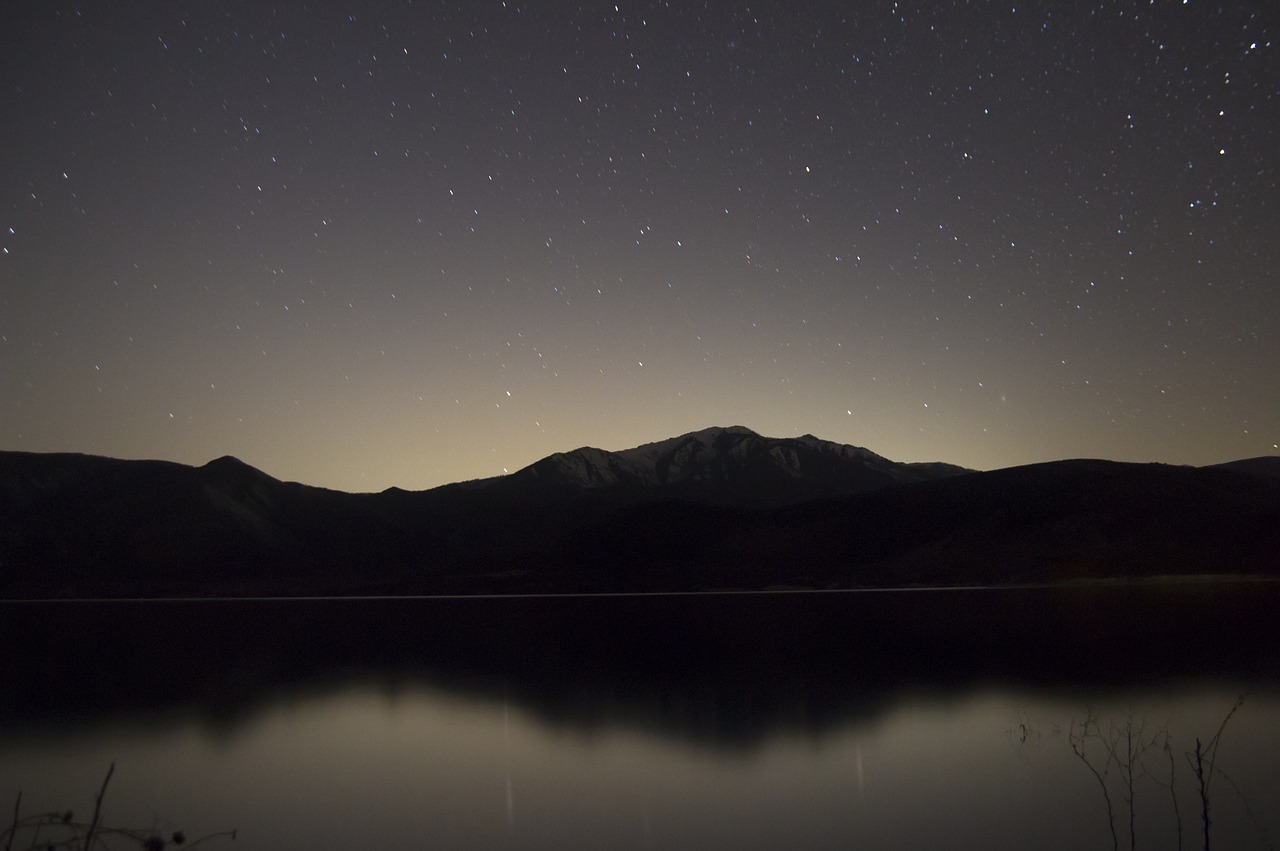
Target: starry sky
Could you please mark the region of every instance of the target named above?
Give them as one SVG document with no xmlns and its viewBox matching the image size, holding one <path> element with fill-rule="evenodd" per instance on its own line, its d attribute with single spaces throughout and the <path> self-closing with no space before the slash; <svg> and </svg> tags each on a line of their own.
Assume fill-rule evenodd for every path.
<svg viewBox="0 0 1280 851">
<path fill-rule="evenodd" d="M 208 2 L 8 0 L 0 23 L 0 448 L 203 462 L 230 453 L 276 477 L 346 490 L 415 489 L 501 473 L 582 444 L 616 450 L 713 425 L 743 424 L 772 437 L 811 433 L 905 461 L 942 460 L 982 469 L 1076 456 L 1198 464 L 1276 453 L 1280 427 L 1280 13 L 1271 2 L 620 2 Z"/>
</svg>

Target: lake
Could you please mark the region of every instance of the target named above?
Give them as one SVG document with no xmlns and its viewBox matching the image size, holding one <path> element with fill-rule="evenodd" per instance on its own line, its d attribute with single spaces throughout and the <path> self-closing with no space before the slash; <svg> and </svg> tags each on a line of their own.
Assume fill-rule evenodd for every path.
<svg viewBox="0 0 1280 851">
<path fill-rule="evenodd" d="M 70 809 L 87 822 L 109 764 L 116 765 L 103 802 L 103 823 L 158 832 L 181 828 L 192 838 L 234 827 L 237 839 L 212 839 L 200 847 L 252 849 L 848 848 L 1101 849 L 1130 846 L 1127 771 L 1133 771 L 1134 834 L 1140 847 L 1175 847 L 1202 848 L 1201 804 L 1191 754 L 1221 731 L 1208 786 L 1214 848 L 1267 848 L 1280 832 L 1280 585 L 1190 583 L 1165 586 L 619 597 L 0 603 L 6 653 L 0 673 L 0 821 L 7 828 L 19 791 L 22 815 Z"/>
</svg>

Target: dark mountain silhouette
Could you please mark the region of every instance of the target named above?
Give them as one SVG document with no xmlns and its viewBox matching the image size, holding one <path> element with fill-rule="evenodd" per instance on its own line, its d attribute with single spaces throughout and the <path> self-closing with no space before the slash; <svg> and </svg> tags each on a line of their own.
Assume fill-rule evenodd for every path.
<svg viewBox="0 0 1280 851">
<path fill-rule="evenodd" d="M 1260 476 L 1275 478 L 1280 478 L 1280 456 L 1263 456 L 1248 459 L 1244 459 L 1213 465 L 1212 469 L 1228 469 Z"/>
<path fill-rule="evenodd" d="M 85 455 L 0 452 L 0 589 L 37 589 L 49 593 L 112 593 L 113 589 L 155 593 L 273 589 L 325 580 L 316 570 L 345 557 L 361 562 L 382 558 L 401 560 L 413 553 L 413 539 L 360 497 L 276 480 L 234 458 L 224 457 L 199 468 L 158 461 L 126 461 Z"/>
<path fill-rule="evenodd" d="M 709 429 L 619 452 L 586 448 L 551 456 L 511 475 L 414 492 L 393 488 L 378 494 L 350 494 L 279 481 L 229 456 L 196 468 L 159 461 L 124 461 L 84 455 L 0 452 L 0 593 L 6 596 L 415 593 L 497 593 L 1002 583 L 1195 574 L 1280 574 L 1280 482 L 1267 458 L 1202 468 L 1070 460 L 976 474 L 948 464 L 900 464 L 860 448 L 805 437 L 775 440 L 735 427 Z"/>
<path fill-rule="evenodd" d="M 893 462 L 866 449 L 820 440 L 810 435 L 792 439 L 765 438 L 740 425 L 726 428 L 712 428 L 618 452 L 587 448 L 554 454 L 493 484 L 504 487 L 570 490 L 588 489 L 628 499 L 674 498 L 707 504 L 765 506 L 793 504 L 817 498 L 864 493 L 907 482 L 925 481 L 970 471 L 948 464 L 908 464 Z"/>
</svg>

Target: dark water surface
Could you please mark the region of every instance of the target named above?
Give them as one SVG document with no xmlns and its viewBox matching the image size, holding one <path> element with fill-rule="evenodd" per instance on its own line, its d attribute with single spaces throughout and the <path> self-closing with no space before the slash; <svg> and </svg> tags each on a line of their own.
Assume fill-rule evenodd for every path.
<svg viewBox="0 0 1280 851">
<path fill-rule="evenodd" d="M 1215 848 L 1266 848 L 1280 833 L 1280 585 L 1185 584 L 1165 587 L 640 597 L 0 603 L 5 654 L 0 672 L 0 814 L 23 792 L 23 812 L 72 809 L 87 815 L 108 763 L 117 765 L 104 809 L 107 822 L 145 828 L 178 824 L 192 836 L 235 826 L 239 839 L 202 848 L 1111 848 L 1106 802 L 1098 780 L 1071 748 L 1072 723 L 1098 720 L 1084 754 L 1103 770 L 1107 745 L 1141 726 L 1143 741 L 1159 740 L 1134 764 L 1138 846 L 1176 847 L 1180 820 L 1186 848 L 1200 847 L 1199 797 L 1186 753 L 1215 734 L 1241 694 L 1245 700 L 1223 730 L 1211 800 Z M 1123 848 L 1129 831 L 1123 771 L 1112 763 L 1105 776 Z"/>
</svg>

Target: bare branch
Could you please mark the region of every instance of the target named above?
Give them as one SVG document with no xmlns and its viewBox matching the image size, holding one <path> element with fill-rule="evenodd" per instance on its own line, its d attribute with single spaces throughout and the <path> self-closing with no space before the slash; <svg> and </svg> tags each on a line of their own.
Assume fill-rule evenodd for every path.
<svg viewBox="0 0 1280 851">
<path fill-rule="evenodd" d="M 1072 720 L 1068 733 L 1068 740 L 1073 752 L 1085 765 L 1099 783 L 1107 810 L 1108 824 L 1113 843 L 1113 851 L 1118 851 L 1118 836 L 1116 832 L 1114 810 L 1106 781 L 1111 762 L 1111 756 L 1104 762 L 1101 770 L 1088 758 L 1086 750 L 1087 741 L 1091 736 L 1102 740 L 1096 721 L 1091 713 L 1079 725 L 1079 732 L 1076 731 L 1076 722 Z"/>
</svg>

